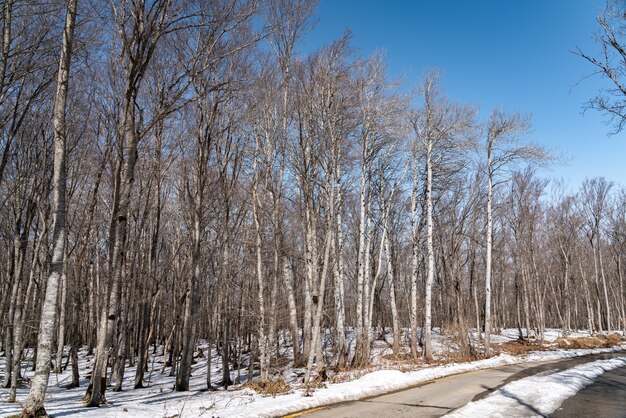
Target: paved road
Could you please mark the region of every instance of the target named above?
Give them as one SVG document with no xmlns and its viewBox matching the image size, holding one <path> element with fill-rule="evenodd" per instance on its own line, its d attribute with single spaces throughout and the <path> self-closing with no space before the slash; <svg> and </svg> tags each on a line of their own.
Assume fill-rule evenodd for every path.
<svg viewBox="0 0 626 418">
<path fill-rule="evenodd" d="M 478 400 L 512 381 L 540 373 L 551 373 L 567 369 L 587 362 L 615 357 L 624 356 L 624 352 L 618 352 L 550 362 L 539 362 L 505 366 L 457 375 L 435 380 L 410 389 L 357 401 L 330 406 L 305 415 L 309 418 L 320 418 L 324 417 L 343 418 L 391 417 L 395 418 L 410 417 L 439 417 L 474 400 Z M 560 417 L 584 416 L 603 417 L 626 417 L 624 407 L 626 400 L 626 367 L 607 374 L 607 382 L 603 384 L 599 381 L 583 392 L 590 398 L 581 398 L 578 404 L 568 405 L 564 404 Z M 582 412 L 581 405 L 587 402 L 604 403 L 608 409 L 603 409 L 594 415 Z M 611 402 L 605 402 L 604 398 L 609 396 L 618 400 Z M 613 375 L 617 373 L 620 377 L 618 381 Z M 611 394 L 606 393 L 610 388 Z"/>
<path fill-rule="evenodd" d="M 568 418 L 577 416 L 601 418 L 601 417 L 622 418 L 626 418 L 626 367 L 622 367 L 604 373 L 592 384 L 579 392 L 573 397 L 566 400 L 560 408 L 550 416 L 554 418 Z"/>
</svg>

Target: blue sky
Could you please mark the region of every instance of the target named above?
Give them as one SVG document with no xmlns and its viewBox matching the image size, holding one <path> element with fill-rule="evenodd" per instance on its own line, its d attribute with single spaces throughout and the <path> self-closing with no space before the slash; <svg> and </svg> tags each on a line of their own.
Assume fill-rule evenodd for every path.
<svg viewBox="0 0 626 418">
<path fill-rule="evenodd" d="M 385 49 L 390 77 L 402 77 L 408 86 L 415 84 L 426 68 L 440 68 L 443 73 L 443 85 L 449 96 L 455 100 L 479 105 L 483 119 L 493 107 L 501 107 L 507 111 L 531 114 L 533 122 L 532 141 L 553 149 L 567 160 L 551 169 L 545 176 L 561 178 L 575 190 L 585 177 L 603 176 L 626 187 L 626 170 L 623 163 L 626 157 L 626 132 L 607 138 L 609 129 L 603 122 L 605 117 L 594 111 L 582 112 L 582 103 L 591 98 L 605 83 L 599 78 L 580 80 L 592 71 L 591 66 L 569 51 L 578 46 L 587 51 L 598 51 L 591 38 L 596 29 L 595 17 L 605 4 L 601 0 L 530 0 L 524 1 L 486 0 L 418 0 L 412 1 L 386 0 L 320 0 L 317 26 L 303 39 L 302 51 L 309 51 L 340 37 L 346 28 L 351 29 L 354 45 L 362 55 L 368 55 L 378 49 Z"/>
</svg>

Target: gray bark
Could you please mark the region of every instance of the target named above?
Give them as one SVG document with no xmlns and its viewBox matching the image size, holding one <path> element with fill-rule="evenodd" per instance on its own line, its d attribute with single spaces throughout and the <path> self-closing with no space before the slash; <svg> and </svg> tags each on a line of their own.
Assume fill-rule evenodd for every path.
<svg viewBox="0 0 626 418">
<path fill-rule="evenodd" d="M 53 209 L 54 213 L 53 228 L 53 255 L 42 308 L 42 313 L 38 336 L 36 369 L 35 374 L 31 380 L 31 388 L 28 399 L 24 407 L 23 416 L 33 416 L 45 414 L 44 401 L 49 378 L 51 353 L 55 328 L 56 314 L 60 275 L 63 271 L 67 232 L 66 225 L 66 204 L 65 200 L 66 188 L 66 128 L 65 115 L 68 91 L 71 56 L 77 6 L 77 0 L 69 0 L 64 31 L 58 75 L 57 88 L 54 109 L 54 198 Z"/>
</svg>

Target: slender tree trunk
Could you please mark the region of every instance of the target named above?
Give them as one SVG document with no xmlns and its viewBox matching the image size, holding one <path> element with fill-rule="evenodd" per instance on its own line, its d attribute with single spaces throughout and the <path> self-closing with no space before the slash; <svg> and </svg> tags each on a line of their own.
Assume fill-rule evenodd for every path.
<svg viewBox="0 0 626 418">
<path fill-rule="evenodd" d="M 561 246 L 561 250 L 564 262 L 563 292 L 564 309 L 565 309 L 563 328 L 562 333 L 563 337 L 567 337 L 571 329 L 571 314 L 570 291 L 569 287 L 570 265 L 569 258 L 567 253 L 566 253 Z"/>
<path fill-rule="evenodd" d="M 581 273 L 581 277 L 584 284 L 585 304 L 587 312 L 588 329 L 591 336 L 595 331 L 595 323 L 594 314 L 591 301 L 591 294 L 588 282 L 585 276 L 581 261 L 579 259 L 579 266 Z"/>
<path fill-rule="evenodd" d="M 388 208 L 384 207 L 383 212 L 384 217 L 383 226 L 383 239 L 385 246 L 385 251 L 387 258 L 387 273 L 389 280 L 390 304 L 392 317 L 393 333 L 393 353 L 397 356 L 400 350 L 400 328 L 396 301 L 395 278 L 393 259 L 391 252 L 391 244 L 389 238 L 389 219 Z"/>
<path fill-rule="evenodd" d="M 10 55 L 10 51 L 12 40 L 12 35 L 11 35 L 13 11 L 15 0 L 6 0 L 4 3 L 3 17 L 4 17 L 3 27 L 2 50 L 2 60 L 0 66 L 0 103 L 4 102 L 6 87 L 7 71 Z M 2 183 L 4 172 L 8 162 L 12 143 L 14 136 L 15 135 L 11 134 L 7 137 L 0 161 L 0 184 Z"/>
<path fill-rule="evenodd" d="M 383 256 L 385 249 L 385 237 L 384 226 L 383 231 L 379 248 L 379 252 L 376 269 L 373 280 L 371 288 L 371 292 L 369 301 L 367 323 L 366 329 L 368 330 L 368 341 L 366 350 L 368 354 L 368 364 L 369 362 L 369 358 L 370 348 L 372 340 L 372 328 L 373 320 L 374 301 L 376 298 L 376 289 L 380 280 L 382 273 Z"/>
<path fill-rule="evenodd" d="M 488 146 L 488 179 L 487 202 L 487 219 L 486 242 L 486 260 L 485 283 L 485 336 L 484 340 L 485 354 L 488 355 L 490 350 L 490 342 L 492 322 L 491 317 L 491 284 L 492 262 L 492 248 L 493 226 L 492 208 L 493 190 L 493 186 L 492 151 L 492 142 L 490 142 Z"/>
<path fill-rule="evenodd" d="M 617 259 L 617 268 L 619 283 L 619 299 L 621 314 L 622 331 L 622 335 L 626 335 L 626 312 L 624 300 L 624 292 L 623 277 L 621 260 L 621 256 L 622 255 L 618 254 Z"/>
<path fill-rule="evenodd" d="M 36 371 L 31 381 L 31 390 L 23 411 L 23 416 L 32 416 L 45 415 L 44 402 L 50 371 L 50 359 L 56 320 L 57 298 L 59 287 L 59 280 L 62 273 L 64 264 L 65 246 L 67 238 L 65 197 L 66 193 L 66 130 L 65 115 L 67 99 L 72 46 L 77 6 L 77 0 L 69 0 L 68 4 L 58 76 L 57 87 L 54 109 L 54 142 L 55 146 L 54 163 L 54 186 L 53 255 L 42 308 L 42 315 L 39 330 L 37 349 Z"/>
<path fill-rule="evenodd" d="M 345 275 L 345 265 L 344 242 L 342 215 L 342 209 L 343 195 L 341 183 L 340 166 L 337 161 L 337 173 L 335 185 L 334 185 L 337 196 L 337 212 L 335 218 L 335 234 L 333 238 L 333 251 L 335 258 L 333 265 L 334 289 L 334 297 L 336 321 L 336 340 L 337 366 L 344 369 L 347 359 L 347 345 L 345 327 L 345 291 L 344 287 Z"/>
<path fill-rule="evenodd" d="M 357 274 L 356 336 L 356 350 L 354 360 L 354 366 L 363 366 L 367 363 L 366 352 L 366 344 L 369 345 L 369 330 L 365 329 L 367 321 L 366 317 L 367 313 L 368 296 L 367 292 L 369 279 L 368 273 L 369 261 L 368 228 L 368 178 L 368 168 L 366 164 L 367 158 L 367 138 L 365 138 L 362 148 L 362 154 L 359 213 L 359 227 L 357 265 L 358 269 Z"/>
<path fill-rule="evenodd" d="M 317 347 L 321 342 L 321 320 L 325 293 L 326 277 L 328 273 L 329 265 L 332 234 L 332 228 L 328 227 L 326 232 L 326 236 L 324 242 L 324 247 L 325 251 L 323 260 L 321 276 L 315 287 L 317 291 L 313 294 L 313 302 L 314 312 L 312 338 L 312 347 Z M 304 380 L 305 385 L 309 385 L 311 380 L 311 375 L 317 352 L 311 349 L 308 359 Z M 318 354 L 317 359 L 319 371 L 321 369 L 324 358 Z M 331 208 L 329 218 L 331 220 L 335 217 Z M 332 208 L 334 204 L 332 196 L 330 206 Z"/>
<path fill-rule="evenodd" d="M 70 355 L 72 363 L 72 381 L 68 388 L 74 388 L 79 387 L 80 381 L 78 359 L 78 351 L 80 343 L 78 313 L 79 313 L 78 306 L 78 298 L 75 293 L 72 298 L 72 321 L 70 339 Z"/>
<path fill-rule="evenodd" d="M 293 272 L 288 257 L 284 256 L 283 259 L 283 276 L 285 280 L 286 289 L 288 301 L 290 324 L 291 343 L 294 357 L 294 365 L 300 363 L 300 342 L 298 328 L 298 322 L 297 309 L 294 288 Z"/>
<path fill-rule="evenodd" d="M 263 270 L 262 249 L 262 234 L 260 222 L 258 195 L 256 191 L 257 185 L 253 186 L 253 214 L 256 230 L 256 244 L 255 248 L 256 254 L 256 272 L 258 288 L 257 300 L 259 312 L 258 325 L 258 334 L 259 356 L 261 377 L 261 381 L 268 381 L 269 373 L 269 364 L 268 359 L 270 347 L 268 341 L 265 331 L 266 323 L 264 290 L 265 290 Z M 255 171 L 256 169 L 256 159 L 255 161 Z"/>
<path fill-rule="evenodd" d="M 600 274 L 602 281 L 605 306 L 606 313 L 605 318 L 606 318 L 607 334 L 611 333 L 612 326 L 611 319 L 611 308 L 610 306 L 605 273 L 604 265 L 601 248 L 600 241 L 598 238 L 598 256 L 599 260 Z"/>
<path fill-rule="evenodd" d="M 195 326 L 197 318 L 198 292 L 198 284 L 200 273 L 200 267 L 201 215 L 201 211 L 202 191 L 198 188 L 196 198 L 196 203 L 194 207 L 194 221 L 193 238 L 192 261 L 192 273 L 189 277 L 187 287 L 185 309 L 183 323 L 183 342 L 181 360 L 176 379 L 176 391 L 189 391 L 189 380 L 191 373 L 191 368 L 195 346 Z M 202 180 L 197 179 L 199 185 Z"/>
<path fill-rule="evenodd" d="M 431 339 L 432 317 L 432 289 L 434 278 L 434 260 L 433 237 L 433 213 L 432 190 L 432 140 L 427 139 L 427 149 L 426 166 L 427 176 L 426 193 L 427 215 L 427 277 L 425 289 L 425 318 L 423 334 L 424 336 L 424 358 L 428 361 L 432 361 L 432 344 Z"/>
<path fill-rule="evenodd" d="M 115 383 L 113 391 L 118 392 L 122 390 L 123 381 L 125 370 L 127 355 L 129 351 L 129 320 L 128 322 L 130 300 L 134 300 L 133 296 L 134 282 L 133 278 L 128 284 L 127 264 L 123 266 L 122 282 L 126 283 L 125 290 L 121 296 L 121 302 L 118 317 L 117 331 L 118 335 L 117 354 L 114 367 Z M 130 359 L 131 364 L 134 360 Z"/>
<path fill-rule="evenodd" d="M 12 361 L 10 379 L 10 390 L 7 402 L 15 402 L 18 377 L 20 377 L 20 364 L 22 356 L 23 315 L 24 295 L 24 285 L 22 280 L 18 280 L 17 306 L 14 313 L 13 342 L 12 356 L 11 361 Z"/>
<path fill-rule="evenodd" d="M 6 331 L 10 338 L 7 338 L 7 342 L 5 380 L 5 388 L 10 385 L 9 402 L 15 402 L 17 384 L 20 377 L 20 367 L 24 342 L 25 303 L 28 303 L 29 292 L 32 287 L 32 282 L 34 279 L 34 261 L 32 264 L 27 287 L 24 282 L 23 275 L 27 250 L 28 236 L 31 226 L 33 218 L 33 211 L 27 210 L 25 223 L 23 231 L 19 234 L 16 233 L 16 237 L 14 241 L 14 268 L 10 277 L 13 277 L 15 295 L 11 298 L 14 304 L 14 311 L 9 310 L 9 326 Z M 36 255 L 39 249 L 39 244 L 36 244 L 33 256 L 33 262 L 36 258 Z"/>
<path fill-rule="evenodd" d="M 26 245 L 27 241 L 22 239 L 22 234 L 20 234 L 18 225 L 14 238 L 14 242 L 12 249 L 11 265 L 9 269 L 9 277 L 13 277 L 13 282 L 7 317 L 5 321 L 6 325 L 4 338 L 5 352 L 5 370 L 4 379 L 2 385 L 3 388 L 9 388 L 11 384 L 13 368 L 14 342 L 14 328 L 16 311 L 19 301 L 18 297 L 21 284 L 22 268 L 26 250 Z"/>
<path fill-rule="evenodd" d="M 315 238 L 317 233 L 316 228 L 316 222 L 314 218 L 314 212 L 310 201 L 311 197 L 308 192 L 305 198 L 305 223 L 304 227 L 305 241 L 305 263 L 306 267 L 304 319 L 303 324 L 303 362 L 309 360 L 310 352 L 316 348 L 312 343 L 313 338 L 312 331 L 312 317 L 314 300 L 313 295 L 315 291 L 314 286 L 314 281 L 317 274 L 317 256 Z"/>
<path fill-rule="evenodd" d="M 67 297 L 67 278 L 66 269 L 64 268 L 61 276 L 60 291 L 61 289 L 60 302 L 60 308 L 59 323 L 57 337 L 57 348 L 55 368 L 55 373 L 62 373 L 62 362 L 65 342 L 64 338 L 65 334 L 65 327 L 66 309 L 65 309 Z M 67 253 L 64 258 L 67 259 Z"/>
</svg>

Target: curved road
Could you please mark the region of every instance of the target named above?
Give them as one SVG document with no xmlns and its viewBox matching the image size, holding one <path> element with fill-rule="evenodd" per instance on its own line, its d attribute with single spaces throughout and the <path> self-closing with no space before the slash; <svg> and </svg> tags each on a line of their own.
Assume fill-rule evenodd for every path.
<svg viewBox="0 0 626 418">
<path fill-rule="evenodd" d="M 425 383 L 415 387 L 392 393 L 356 401 L 333 405 L 305 413 L 307 417 L 349 418 L 386 417 L 400 418 L 405 417 L 440 417 L 468 403 L 482 398 L 512 381 L 542 373 L 552 373 L 570 368 L 581 364 L 598 360 L 624 356 L 624 351 L 620 352 L 587 356 L 557 361 L 529 363 L 510 365 L 450 376 Z M 594 383 L 566 401 L 552 416 L 557 417 L 588 416 L 601 417 L 626 417 L 626 366 L 603 374 Z"/>
<path fill-rule="evenodd" d="M 626 367 L 622 367 L 604 373 L 598 377 L 594 383 L 580 391 L 574 396 L 566 400 L 559 409 L 552 414 L 551 417 L 558 418 L 569 418 L 575 416 L 594 417 L 598 418 L 603 417 L 615 417 L 626 418 Z"/>
</svg>

